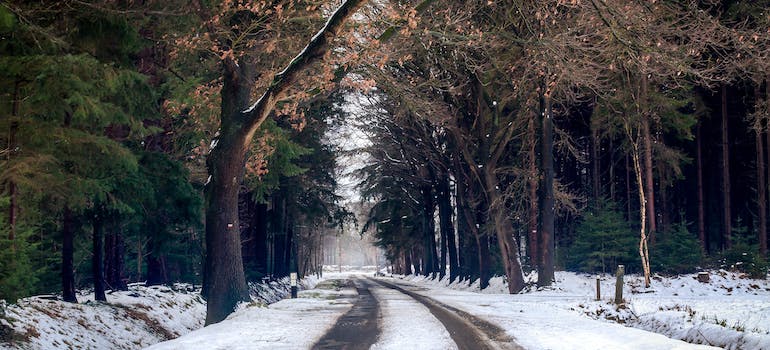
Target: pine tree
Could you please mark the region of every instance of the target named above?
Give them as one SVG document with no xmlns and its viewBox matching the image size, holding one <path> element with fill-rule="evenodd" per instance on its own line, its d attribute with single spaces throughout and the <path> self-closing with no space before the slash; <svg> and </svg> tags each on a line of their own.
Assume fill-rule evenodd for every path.
<svg viewBox="0 0 770 350">
<path fill-rule="evenodd" d="M 607 273 L 615 270 L 617 265 L 622 264 L 626 266 L 628 270 L 639 266 L 635 248 L 636 236 L 633 229 L 611 202 L 601 199 L 593 203 L 591 208 L 584 214 L 581 222 L 577 228 L 577 234 L 572 246 L 568 248 L 566 260 L 568 268 L 586 272 L 602 272 Z"/>
</svg>

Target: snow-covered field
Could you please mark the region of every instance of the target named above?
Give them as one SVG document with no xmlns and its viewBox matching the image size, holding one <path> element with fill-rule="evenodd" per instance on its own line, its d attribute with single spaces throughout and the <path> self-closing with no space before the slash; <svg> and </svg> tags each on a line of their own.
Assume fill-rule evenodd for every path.
<svg viewBox="0 0 770 350">
<path fill-rule="evenodd" d="M 507 287 L 500 277 L 493 278 L 490 287 L 480 292 L 477 284 L 470 285 L 429 279 L 423 276 L 402 276 L 404 281 L 431 288 L 430 297 L 499 323 L 527 349 L 598 349 L 602 348 L 627 349 L 670 349 L 672 345 L 656 344 L 656 337 L 641 334 L 637 339 L 631 331 L 638 328 L 693 343 L 710 345 L 728 349 L 770 349 L 770 282 L 766 280 L 752 280 L 739 273 L 723 271 L 711 271 L 709 284 L 697 282 L 696 275 L 684 275 L 672 278 L 655 276 L 649 289 L 644 288 L 641 276 L 626 276 L 624 291 L 625 306 L 620 308 L 613 304 L 615 277 L 607 275 L 600 276 L 557 271 L 555 286 L 539 290 L 530 290 L 518 295 L 506 295 Z M 602 300 L 596 302 L 596 276 L 601 278 Z M 581 321 L 576 315 L 602 321 L 607 324 Z M 481 296 L 474 297 L 460 291 L 469 291 Z M 527 277 L 534 282 L 535 274 Z"/>
</svg>

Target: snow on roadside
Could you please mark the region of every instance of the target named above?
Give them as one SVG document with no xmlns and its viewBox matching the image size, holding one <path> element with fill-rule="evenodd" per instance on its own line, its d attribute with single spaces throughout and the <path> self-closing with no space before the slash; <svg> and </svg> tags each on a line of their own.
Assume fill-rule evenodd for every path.
<svg viewBox="0 0 770 350">
<path fill-rule="evenodd" d="M 507 288 L 502 277 L 491 279 L 489 288 L 479 292 L 478 283 L 456 282 L 450 284 L 448 280 L 432 280 L 423 276 L 402 276 L 405 281 L 439 289 L 476 292 L 477 297 L 467 296 L 463 298 L 452 296 L 452 292 L 437 293 L 432 290 L 431 295 L 453 303 L 459 303 L 470 311 L 484 315 L 501 324 L 509 323 L 509 334 L 522 340 L 520 344 L 534 348 L 571 348 L 563 337 L 558 337 L 561 344 L 549 344 L 549 330 L 539 334 L 537 322 L 532 324 L 532 330 L 522 326 L 530 317 L 556 328 L 569 326 L 556 321 L 570 317 L 565 311 L 605 322 L 617 323 L 697 344 L 706 344 L 729 349 L 770 349 L 770 281 L 746 279 L 742 274 L 720 270 L 710 272 L 710 283 L 697 282 L 696 275 L 684 275 L 671 278 L 655 276 L 651 289 L 644 289 L 641 276 L 628 275 L 624 287 L 625 308 L 618 309 L 611 301 L 614 296 L 614 276 L 601 275 L 602 301 L 595 301 L 596 275 L 557 272 L 555 286 L 538 290 L 532 287 L 517 295 L 506 295 Z M 566 329 L 577 340 L 582 329 L 591 323 L 581 323 Z M 637 343 L 621 344 L 602 344 L 614 348 L 640 348 Z M 594 348 L 597 340 L 592 338 L 592 342 L 584 343 L 578 348 Z M 529 315 L 535 310 L 552 315 L 543 317 Z M 522 314 L 518 322 L 509 321 L 515 312 Z M 535 274 L 526 277 L 530 281 L 537 279 Z M 487 295 L 479 298 L 478 293 Z"/>
<path fill-rule="evenodd" d="M 200 287 L 186 284 L 176 284 L 172 286 L 147 286 L 132 283 L 127 291 L 115 291 L 107 294 L 108 303 L 95 302 L 93 293 L 78 293 L 78 304 L 64 302 L 53 296 L 38 296 L 21 299 L 15 304 L 0 304 L 0 349 L 137 349 L 180 336 L 202 327 L 205 319 L 206 305 L 200 294 Z M 253 298 L 263 304 L 273 303 L 288 295 L 289 287 L 288 278 L 259 285 L 250 285 Z M 308 277 L 304 282 L 306 288 L 312 288 L 319 280 Z"/>
<path fill-rule="evenodd" d="M 15 332 L 14 339 L 9 343 L 0 344 L 0 348 L 30 349 L 135 349 L 175 337 L 201 327 L 205 314 L 205 304 L 198 290 L 186 285 L 178 285 L 174 287 L 131 285 L 128 291 L 119 291 L 107 294 L 108 303 L 94 302 L 93 293 L 78 295 L 79 304 L 65 302 L 47 297 L 31 297 L 22 299 L 16 304 L 6 306 L 4 315 L 0 320 L 3 326 L 12 328 Z"/>
<path fill-rule="evenodd" d="M 316 289 L 298 292 L 298 299 L 285 299 L 270 305 L 254 303 L 243 305 L 225 320 L 219 323 L 211 325 L 176 339 L 154 345 L 148 350 L 207 349 L 226 349 L 231 350 L 250 349 L 308 349 L 331 328 L 339 317 L 351 308 L 357 295 L 356 291 L 349 287 L 343 288 L 331 280 L 318 285 Z"/>
</svg>

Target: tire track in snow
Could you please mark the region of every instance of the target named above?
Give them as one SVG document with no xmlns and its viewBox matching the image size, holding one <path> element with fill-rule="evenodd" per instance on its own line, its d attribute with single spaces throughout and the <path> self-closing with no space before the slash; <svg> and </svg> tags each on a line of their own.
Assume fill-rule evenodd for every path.
<svg viewBox="0 0 770 350">
<path fill-rule="evenodd" d="M 398 285 L 377 279 L 372 279 L 384 287 L 396 290 L 409 296 L 426 306 L 429 310 L 445 327 L 460 350 L 469 350 L 524 349 L 515 343 L 514 339 L 507 335 L 503 329 L 489 322 L 447 305 L 434 300 L 430 298 L 405 289 Z"/>
<path fill-rule="evenodd" d="M 347 282 L 354 285 L 358 293 L 358 297 L 352 308 L 346 313 L 338 319 L 337 323 L 311 348 L 315 350 L 337 349 L 346 350 L 368 350 L 376 341 L 380 332 L 379 321 L 379 306 L 377 301 L 369 290 L 370 284 L 367 280 L 355 279 Z"/>
<path fill-rule="evenodd" d="M 370 289 L 379 302 L 381 311 L 381 327 L 382 331 L 377 342 L 369 350 L 398 350 L 409 349 L 432 350 L 458 350 L 456 344 L 443 324 L 431 314 L 428 308 L 413 298 L 399 291 L 373 283 L 373 287 Z"/>
</svg>

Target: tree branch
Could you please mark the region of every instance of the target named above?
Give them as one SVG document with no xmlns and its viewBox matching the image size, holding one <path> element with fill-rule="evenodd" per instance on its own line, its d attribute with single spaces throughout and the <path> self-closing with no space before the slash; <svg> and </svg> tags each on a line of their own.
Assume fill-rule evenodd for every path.
<svg viewBox="0 0 770 350">
<path fill-rule="evenodd" d="M 346 0 L 329 18 L 323 28 L 316 33 L 308 44 L 282 71 L 275 75 L 272 83 L 258 100 L 250 107 L 242 112 L 244 121 L 242 131 L 246 133 L 245 143 L 249 145 L 253 135 L 272 110 L 276 103 L 295 81 L 299 73 L 315 62 L 320 61 L 329 48 L 329 44 L 342 28 L 345 22 L 366 0 Z"/>
</svg>

